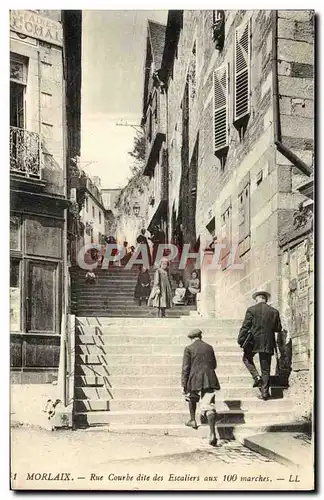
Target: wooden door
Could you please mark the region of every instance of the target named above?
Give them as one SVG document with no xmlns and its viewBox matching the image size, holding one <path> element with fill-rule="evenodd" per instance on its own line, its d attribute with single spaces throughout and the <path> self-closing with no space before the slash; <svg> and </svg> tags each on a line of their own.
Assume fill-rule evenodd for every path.
<svg viewBox="0 0 324 500">
<path fill-rule="evenodd" d="M 28 262 L 27 299 L 27 331 L 34 332 L 58 333 L 58 264 L 53 262 L 31 260 Z"/>
</svg>

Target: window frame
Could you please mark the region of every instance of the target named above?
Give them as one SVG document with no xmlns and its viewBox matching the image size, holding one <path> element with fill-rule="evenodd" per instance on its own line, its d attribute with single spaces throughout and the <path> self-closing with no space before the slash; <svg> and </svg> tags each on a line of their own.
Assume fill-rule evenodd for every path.
<svg viewBox="0 0 324 500">
<path fill-rule="evenodd" d="M 221 250 L 221 265 L 223 271 L 230 265 L 229 261 L 229 257 L 231 253 L 233 227 L 232 226 L 232 203 L 230 198 L 222 205 L 221 210 L 221 221 L 220 228 L 221 236 L 220 243 L 226 243 L 226 247 Z M 224 225 L 226 229 L 225 236 L 223 231 Z M 226 218 L 229 222 L 227 225 Z M 223 218 L 225 223 L 223 223 Z"/>
<path fill-rule="evenodd" d="M 10 251 L 11 255 L 20 255 L 22 251 L 22 229 L 23 223 L 21 214 L 13 213 L 10 214 L 10 220 L 12 216 L 13 217 L 16 217 L 18 220 L 19 225 L 18 226 L 18 248 L 12 248 L 10 242 Z M 11 219 L 10 222 L 11 224 Z"/>
<path fill-rule="evenodd" d="M 229 64 L 227 61 L 226 63 L 217 68 L 213 72 L 213 151 L 215 155 L 222 152 L 229 147 L 229 82 L 229 77 L 230 73 L 229 68 Z M 225 111 L 225 130 L 226 138 L 225 142 L 218 146 L 216 146 L 216 116 L 223 108 Z M 225 104 L 219 105 L 216 108 L 216 78 L 220 87 L 221 86 L 224 94 L 225 100 Z M 224 71 L 226 84 L 225 88 L 221 81 L 224 76 L 220 76 Z M 219 89 L 218 92 L 219 95 Z"/>
<path fill-rule="evenodd" d="M 28 58 L 12 52 L 10 52 L 10 81 L 16 83 L 17 83 L 26 87 L 27 86 L 28 76 Z M 21 80 L 14 78 L 11 77 L 11 65 L 12 61 L 14 63 L 21 64 L 23 68 L 23 79 Z"/>
<path fill-rule="evenodd" d="M 16 330 L 11 327 L 11 309 L 10 310 L 10 323 L 9 327 L 11 333 L 15 333 L 23 331 L 22 330 L 22 313 L 23 309 L 22 304 L 22 265 L 23 261 L 21 256 L 17 256 L 13 254 L 11 255 L 10 256 L 10 280 L 11 278 L 11 271 L 13 263 L 14 262 L 18 263 L 18 287 L 12 287 L 11 284 L 11 280 L 9 284 L 10 290 L 10 305 L 9 303 L 10 309 L 11 307 L 11 288 L 15 288 L 19 289 L 19 320 L 18 329 Z"/>
<path fill-rule="evenodd" d="M 249 19 L 235 28 L 234 41 L 234 66 L 233 64 L 234 72 L 233 93 L 234 103 L 233 107 L 234 115 L 234 123 L 240 122 L 243 119 L 249 116 L 251 112 L 251 44 L 252 34 L 251 23 L 251 19 Z M 247 72 L 247 111 L 243 113 L 237 114 L 237 96 L 238 78 L 244 74 L 244 72 Z M 240 39 L 242 38 L 246 29 L 247 29 L 247 36 L 248 40 L 247 47 L 247 56 L 246 67 L 237 71 L 237 63 L 238 55 L 237 57 L 238 46 L 242 46 Z M 244 55 L 242 54 L 242 55 L 244 59 Z"/>
<path fill-rule="evenodd" d="M 244 177 L 239 184 L 238 189 L 238 196 L 237 200 L 238 204 L 238 212 L 239 216 L 242 209 L 242 221 L 239 220 L 238 229 L 238 254 L 240 258 L 242 256 L 250 250 L 251 246 L 251 186 L 250 171 Z M 244 197 L 242 202 L 240 201 L 241 197 Z M 247 206 L 246 203 L 246 198 L 247 200 Z"/>
</svg>

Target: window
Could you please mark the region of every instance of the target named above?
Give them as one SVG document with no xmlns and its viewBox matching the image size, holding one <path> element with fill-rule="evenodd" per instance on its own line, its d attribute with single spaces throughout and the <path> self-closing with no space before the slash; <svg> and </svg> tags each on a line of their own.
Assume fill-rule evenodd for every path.
<svg viewBox="0 0 324 500">
<path fill-rule="evenodd" d="M 92 204 L 92 216 L 94 220 L 95 217 L 95 208 Z"/>
<path fill-rule="evenodd" d="M 232 209 L 231 202 L 227 201 L 222 207 L 221 214 L 221 239 L 220 243 L 227 246 L 221 251 L 221 265 L 224 270 L 227 266 L 228 257 L 231 251 L 232 237 Z"/>
<path fill-rule="evenodd" d="M 57 331 L 58 303 L 58 264 L 51 262 L 31 260 L 28 265 L 28 281 L 29 285 L 28 290 L 29 295 L 28 308 L 28 320 L 27 331 L 38 332 L 49 332 L 54 333 Z"/>
<path fill-rule="evenodd" d="M 214 10 L 213 13 L 213 26 L 212 24 L 213 40 L 214 40 L 216 49 L 221 51 L 222 50 L 224 45 L 225 31 L 225 11 L 221 10 Z"/>
<path fill-rule="evenodd" d="M 243 189 L 239 194 L 238 198 L 239 214 L 239 256 L 240 256 L 247 252 L 250 248 L 250 183 L 247 183 Z"/>
<path fill-rule="evenodd" d="M 27 254 L 36 256 L 40 255 L 44 257 L 48 257 L 61 258 L 62 254 L 62 224 L 61 220 L 51 219 L 47 217 L 33 216 L 29 216 L 25 221 L 24 225 L 25 231 L 25 250 Z"/>
<path fill-rule="evenodd" d="M 86 196 L 85 201 L 85 207 L 87 214 L 88 212 L 88 199 Z"/>
<path fill-rule="evenodd" d="M 148 141 L 151 142 L 152 138 L 152 112 L 151 107 L 149 107 L 148 114 Z"/>
<path fill-rule="evenodd" d="M 17 55 L 11 54 L 10 61 L 10 126 L 20 128 L 25 128 L 25 90 L 27 82 L 27 63 L 25 59 L 21 58 Z"/>
<path fill-rule="evenodd" d="M 228 66 L 227 64 L 214 71 L 214 76 L 213 80 L 214 86 L 214 153 L 224 150 L 228 145 L 229 140 L 228 127 Z"/>
<path fill-rule="evenodd" d="M 161 167 L 159 163 L 157 161 L 154 172 L 153 189 L 153 197 L 155 201 L 155 202 L 159 200 L 161 196 L 162 182 L 161 171 Z"/>
<path fill-rule="evenodd" d="M 94 243 L 93 230 L 93 228 L 91 228 L 90 231 L 91 243 Z"/>
<path fill-rule="evenodd" d="M 250 24 L 248 22 L 236 28 L 235 35 L 235 45 L 234 68 L 235 81 L 234 84 L 234 121 L 237 121 L 244 117 L 250 113 Z"/>
<path fill-rule="evenodd" d="M 44 92 L 41 92 L 41 107 L 44 108 L 51 108 L 52 106 L 52 94 Z"/>
<path fill-rule="evenodd" d="M 101 217 L 102 219 L 101 211 L 99 211 L 99 224 L 101 224 Z"/>
<path fill-rule="evenodd" d="M 53 126 L 52 124 L 46 123 L 43 122 L 41 125 L 41 130 L 43 138 L 49 140 L 47 141 L 51 141 L 53 138 Z"/>
<path fill-rule="evenodd" d="M 20 261 L 17 259 L 12 259 L 10 263 L 10 331 L 20 331 L 21 302 L 20 297 Z"/>
<path fill-rule="evenodd" d="M 158 107 L 157 96 L 157 92 L 155 89 L 154 94 L 152 100 L 152 112 L 154 119 L 154 121 L 157 125 L 158 119 Z"/>
<path fill-rule="evenodd" d="M 13 250 L 20 250 L 21 248 L 20 241 L 20 237 L 21 221 L 19 216 L 11 215 L 10 218 L 10 249 Z"/>
</svg>

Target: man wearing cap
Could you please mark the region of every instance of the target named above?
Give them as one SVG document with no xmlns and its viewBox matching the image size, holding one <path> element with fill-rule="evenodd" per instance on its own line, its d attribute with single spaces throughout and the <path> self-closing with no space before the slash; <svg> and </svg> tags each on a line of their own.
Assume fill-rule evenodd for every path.
<svg viewBox="0 0 324 500">
<path fill-rule="evenodd" d="M 261 393 L 258 398 L 266 401 L 270 397 L 269 388 L 271 361 L 275 346 L 275 332 L 280 333 L 282 329 L 279 311 L 271 306 L 267 303 L 271 295 L 266 291 L 257 291 L 251 296 L 256 302 L 256 304 L 248 308 L 241 328 L 238 337 L 238 343 L 243 349 L 243 362 L 251 374 L 254 380 L 253 387 L 260 387 Z M 253 358 L 256 353 L 259 353 L 259 357 L 261 370 L 261 379 L 254 363 Z"/>
<path fill-rule="evenodd" d="M 215 400 L 215 390 L 219 390 L 220 386 L 215 371 L 217 364 L 213 347 L 202 340 L 202 331 L 198 329 L 194 329 L 189 332 L 188 337 L 191 340 L 191 344 L 185 348 L 183 357 L 182 374 L 182 381 L 183 393 L 186 394 L 186 400 L 189 404 L 190 420 L 185 424 L 197 430 L 196 415 L 196 411 L 197 403 L 201 400 L 200 405 L 200 409 L 202 413 L 202 418 L 206 416 L 210 429 L 210 435 L 209 444 L 213 446 L 217 446 L 216 432 L 215 434 L 216 414 L 214 402 Z"/>
</svg>

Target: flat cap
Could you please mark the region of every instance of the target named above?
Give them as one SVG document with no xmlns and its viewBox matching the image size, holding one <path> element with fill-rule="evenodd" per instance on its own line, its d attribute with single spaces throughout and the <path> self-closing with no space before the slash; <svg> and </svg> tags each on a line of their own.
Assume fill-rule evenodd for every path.
<svg viewBox="0 0 324 500">
<path fill-rule="evenodd" d="M 197 329 L 192 329 L 187 336 L 191 339 L 196 338 L 200 338 L 202 334 L 202 331 L 201 330 L 196 328 Z"/>
</svg>

